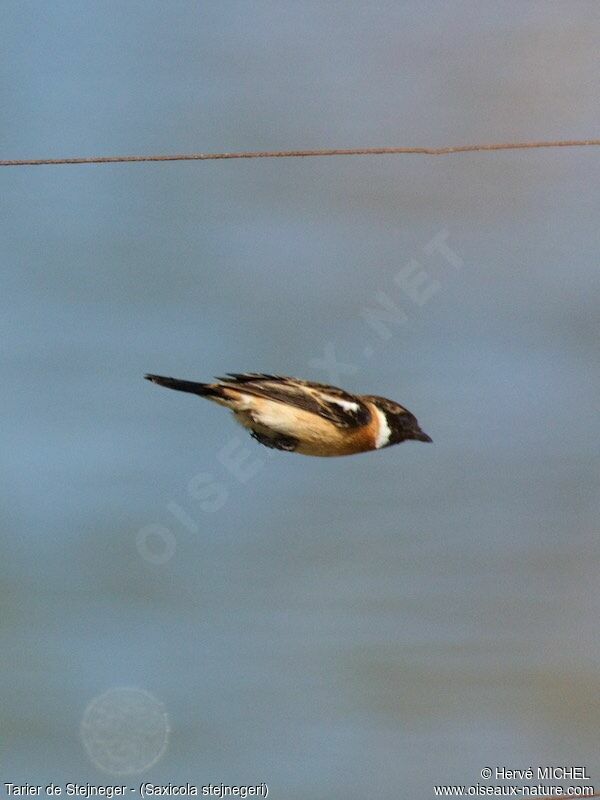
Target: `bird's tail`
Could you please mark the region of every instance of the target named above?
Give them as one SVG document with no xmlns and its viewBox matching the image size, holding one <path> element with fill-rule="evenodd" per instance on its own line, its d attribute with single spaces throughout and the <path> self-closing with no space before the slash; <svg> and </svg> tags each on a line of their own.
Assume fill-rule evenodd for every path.
<svg viewBox="0 0 600 800">
<path fill-rule="evenodd" d="M 201 396 L 213 397 L 219 394 L 216 386 L 213 384 L 202 383 L 178 379 L 151 374 L 146 374 L 144 377 L 148 380 L 161 386 L 176 390 L 195 394 Z"/>
</svg>

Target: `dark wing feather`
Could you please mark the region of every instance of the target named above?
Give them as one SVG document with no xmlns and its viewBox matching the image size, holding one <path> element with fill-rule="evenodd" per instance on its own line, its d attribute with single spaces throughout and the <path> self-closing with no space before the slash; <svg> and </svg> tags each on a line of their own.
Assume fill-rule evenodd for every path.
<svg viewBox="0 0 600 800">
<path fill-rule="evenodd" d="M 279 381 L 294 380 L 292 379 L 270 374 L 262 373 L 227 373 L 225 377 L 220 377 L 216 376 L 216 380 L 228 383 L 245 383 L 257 381 Z"/>
<path fill-rule="evenodd" d="M 369 422 L 371 417 L 370 411 L 360 398 L 336 387 L 324 384 L 300 380 L 288 377 L 254 373 L 245 373 L 241 374 L 229 374 L 225 378 L 216 378 L 227 386 L 236 387 L 242 384 L 244 391 L 294 406 L 328 419 L 338 427 L 349 428 L 361 426 Z"/>
</svg>

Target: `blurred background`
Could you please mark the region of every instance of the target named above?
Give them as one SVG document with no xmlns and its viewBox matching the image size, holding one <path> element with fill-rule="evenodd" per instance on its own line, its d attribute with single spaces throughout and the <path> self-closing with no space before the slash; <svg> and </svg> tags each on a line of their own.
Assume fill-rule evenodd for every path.
<svg viewBox="0 0 600 800">
<path fill-rule="evenodd" d="M 600 710 L 598 433 L 600 279 L 598 269 L 599 152 L 591 148 L 424 157 L 404 156 L 12 168 L 0 172 L 2 396 L 1 714 L 3 781 L 117 783 L 117 772 L 155 782 L 266 783 L 275 798 L 430 797 L 434 784 L 478 782 L 481 767 L 583 764 L 600 786 L 597 727 Z M 469 143 L 598 136 L 598 5 L 594 2 L 153 2 L 5 2 L 2 6 L 0 153 L 10 158 Z M 223 409 L 143 382 L 146 371 L 202 380 L 230 371 L 265 371 L 339 383 L 348 390 L 390 396 L 414 411 L 435 444 L 412 443 L 348 459 L 319 460 L 270 452 L 250 440 Z M 130 714 L 117 702 L 94 717 L 92 704 L 123 687 L 139 690 Z"/>
</svg>

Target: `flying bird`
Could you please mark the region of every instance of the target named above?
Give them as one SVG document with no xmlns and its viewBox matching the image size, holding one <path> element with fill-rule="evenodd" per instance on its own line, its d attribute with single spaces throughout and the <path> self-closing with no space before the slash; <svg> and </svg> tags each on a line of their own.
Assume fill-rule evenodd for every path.
<svg viewBox="0 0 600 800">
<path fill-rule="evenodd" d="M 267 447 L 306 455 L 327 457 L 349 455 L 383 448 L 409 440 L 432 442 L 431 438 L 422 431 L 414 415 L 400 404 L 380 396 L 351 394 L 334 386 L 268 374 L 246 373 L 217 378 L 215 383 L 201 383 L 150 374 L 143 376 L 148 380 L 165 387 L 201 396 L 232 410 L 237 421 L 250 431 L 253 438 Z"/>
</svg>

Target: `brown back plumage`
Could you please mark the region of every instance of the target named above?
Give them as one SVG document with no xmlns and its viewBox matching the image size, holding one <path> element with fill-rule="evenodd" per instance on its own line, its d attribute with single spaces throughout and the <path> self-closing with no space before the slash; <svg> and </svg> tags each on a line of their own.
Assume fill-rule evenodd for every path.
<svg viewBox="0 0 600 800">
<path fill-rule="evenodd" d="M 336 387 L 325 384 L 301 380 L 289 377 L 255 373 L 244 373 L 242 374 L 228 374 L 224 377 L 216 378 L 220 383 L 215 388 L 220 385 L 291 405 L 301 409 L 318 415 L 327 419 L 337 426 L 343 428 L 354 428 L 368 423 L 371 418 L 371 413 L 361 398 Z"/>
</svg>

